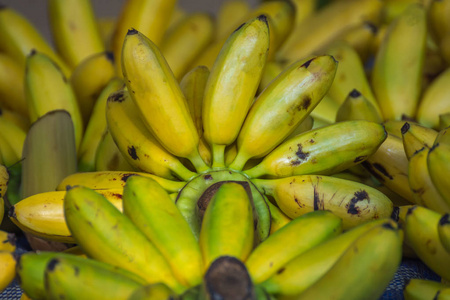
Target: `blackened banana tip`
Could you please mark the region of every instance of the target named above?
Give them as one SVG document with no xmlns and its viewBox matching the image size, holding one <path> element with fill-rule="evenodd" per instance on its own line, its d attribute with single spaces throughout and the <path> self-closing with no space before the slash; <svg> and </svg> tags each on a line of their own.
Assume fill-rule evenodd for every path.
<svg viewBox="0 0 450 300">
<path fill-rule="evenodd" d="M 307 61 L 303 64 L 302 65 L 301 67 L 308 68 L 310 64 L 314 59 L 313 57 L 312 59 L 311 59 Z"/>
<path fill-rule="evenodd" d="M 16 219 L 15 208 L 15 206 L 11 206 L 9 210 L 8 211 L 8 217 L 11 218 L 12 218 Z"/>
<path fill-rule="evenodd" d="M 390 218 L 395 221 L 398 222 L 399 220 L 400 208 L 398 206 L 394 206 L 393 209 L 392 213 Z"/>
<path fill-rule="evenodd" d="M 128 30 L 127 35 L 131 35 L 138 34 L 138 31 L 136 29 L 132 28 Z"/>
<path fill-rule="evenodd" d="M 407 211 L 406 215 L 409 215 L 413 213 L 413 212 L 417 207 L 417 205 L 413 205 L 415 206 L 410 207 Z"/>
<path fill-rule="evenodd" d="M 354 89 L 349 93 L 350 97 L 355 98 L 356 98 L 362 95 L 361 94 L 357 89 L 356 89 Z"/>
<path fill-rule="evenodd" d="M 378 27 L 373 23 L 369 21 L 366 21 L 364 24 L 365 27 L 369 28 L 370 32 L 375 35 L 378 31 Z"/>
<path fill-rule="evenodd" d="M 440 217 L 439 224 L 442 226 L 446 224 L 449 224 L 450 222 L 450 214 L 448 213 L 444 214 L 441 218 Z"/>
<path fill-rule="evenodd" d="M 115 62 L 115 58 L 113 52 L 111 51 L 106 51 L 105 54 L 106 58 L 111 62 L 113 63 Z"/>
<path fill-rule="evenodd" d="M 410 124 L 407 122 L 405 122 L 403 126 L 401 128 L 401 132 L 402 134 L 406 134 L 410 128 Z"/>
<path fill-rule="evenodd" d="M 60 261 L 58 260 L 60 259 L 55 258 L 54 258 L 50 260 L 47 265 L 47 270 L 51 272 L 51 270 L 52 272 Z"/>
<path fill-rule="evenodd" d="M 36 49 L 33 48 L 30 52 L 29 55 L 30 57 L 36 55 L 37 53 Z"/>
<path fill-rule="evenodd" d="M 393 223 L 385 223 L 381 226 L 384 228 L 392 230 L 396 230 L 396 228 L 391 224 Z"/>
<path fill-rule="evenodd" d="M 262 14 L 258 16 L 257 19 L 263 22 L 267 23 L 267 19 L 266 15 Z"/>
</svg>

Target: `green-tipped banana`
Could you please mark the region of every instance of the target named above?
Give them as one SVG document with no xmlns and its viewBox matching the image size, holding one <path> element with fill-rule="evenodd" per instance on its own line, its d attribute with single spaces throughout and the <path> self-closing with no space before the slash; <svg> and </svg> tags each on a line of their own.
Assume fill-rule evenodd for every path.
<svg viewBox="0 0 450 300">
<path fill-rule="evenodd" d="M 440 240 L 443 246 L 447 251 L 449 254 L 450 252 L 450 214 L 446 212 L 440 219 L 438 225 L 438 232 Z"/>
<path fill-rule="evenodd" d="M 436 130 L 423 126 L 417 123 L 411 122 L 406 122 L 401 129 L 404 150 L 408 159 L 410 159 L 412 155 L 419 150 L 424 147 L 431 148 L 438 134 Z"/>
<path fill-rule="evenodd" d="M 344 121 L 349 120 L 365 120 L 380 123 L 382 122 L 382 118 L 376 111 L 373 104 L 359 91 L 353 88 L 346 97 L 340 106 L 336 114 L 336 122 Z"/>
<path fill-rule="evenodd" d="M 357 120 L 353 121 L 341 122 L 327 126 L 308 131 L 282 143 L 264 158 L 260 164 L 244 172 L 251 178 L 261 177 L 265 175 L 279 177 L 285 177 L 304 174 L 332 174 L 343 170 L 362 162 L 374 153 L 386 138 L 386 133 L 383 126 L 373 122 L 362 120 Z"/>
</svg>

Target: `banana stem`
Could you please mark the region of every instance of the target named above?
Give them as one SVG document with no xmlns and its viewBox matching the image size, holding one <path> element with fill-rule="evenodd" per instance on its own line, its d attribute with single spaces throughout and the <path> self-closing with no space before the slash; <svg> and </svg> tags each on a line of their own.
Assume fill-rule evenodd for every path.
<svg viewBox="0 0 450 300">
<path fill-rule="evenodd" d="M 184 181 L 189 181 L 189 180 L 197 175 L 196 173 L 191 171 L 185 167 L 183 166 L 178 166 L 175 168 L 170 169 L 172 170 L 172 171 L 176 176 L 177 177 Z"/>
<path fill-rule="evenodd" d="M 266 180 L 268 179 L 253 179 L 252 182 L 257 188 L 260 192 L 261 191 L 264 195 L 273 196 L 275 187 L 276 185 L 276 180 L 274 179 Z"/>
<path fill-rule="evenodd" d="M 248 160 L 248 158 L 241 154 L 243 152 L 238 151 L 237 155 L 230 165 L 229 164 L 229 168 L 237 171 L 241 171 Z"/>
<path fill-rule="evenodd" d="M 250 178 L 257 178 L 262 176 L 266 173 L 264 165 L 263 166 L 262 162 L 252 168 L 249 169 L 244 171 L 245 174 Z"/>
<path fill-rule="evenodd" d="M 212 167 L 215 168 L 224 168 L 225 166 L 225 149 L 226 145 L 212 144 L 212 154 L 213 160 Z"/>
<path fill-rule="evenodd" d="M 188 158 L 191 161 L 195 168 L 198 173 L 201 173 L 209 170 L 210 168 L 204 161 L 201 157 L 198 151 L 193 156 Z"/>
</svg>

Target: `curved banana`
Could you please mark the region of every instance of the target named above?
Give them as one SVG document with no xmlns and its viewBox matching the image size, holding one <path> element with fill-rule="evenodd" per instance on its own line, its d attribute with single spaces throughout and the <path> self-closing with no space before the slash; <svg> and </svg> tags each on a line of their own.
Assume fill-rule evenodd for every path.
<svg viewBox="0 0 450 300">
<path fill-rule="evenodd" d="M 371 57 L 371 48 L 376 38 L 379 28 L 379 24 L 369 21 L 365 21 L 360 24 L 357 24 L 347 29 L 340 33 L 336 40 L 341 40 L 347 43 L 355 49 L 359 56 L 363 64 L 368 62 Z"/>
<path fill-rule="evenodd" d="M 450 127 L 446 127 L 438 131 L 437 135 L 433 143 L 433 146 L 437 144 L 443 144 L 450 145 Z"/>
<path fill-rule="evenodd" d="M 289 217 L 294 219 L 307 213 L 318 210 L 328 210 L 338 216 L 342 219 L 344 229 L 348 229 L 373 219 L 390 217 L 393 211 L 393 205 L 390 199 L 376 189 L 361 183 L 330 176 L 308 175 L 300 175 L 279 179 L 253 179 L 254 184 L 266 195 L 273 197 L 280 209 Z"/>
<path fill-rule="evenodd" d="M 2 109 L 6 108 L 18 113 L 28 119 L 28 109 L 23 85 L 24 77 L 24 68 L 11 56 L 4 53 L 0 53 L 0 106 Z"/>
<path fill-rule="evenodd" d="M 426 12 L 422 5 L 415 3 L 408 6 L 395 21 L 392 22 L 387 29 L 386 35 L 376 54 L 373 69 L 371 73 L 371 85 L 377 100 L 383 116 L 384 120 L 400 120 L 404 116 L 411 118 L 415 116 L 421 91 L 422 72 L 426 49 L 426 35 L 427 31 Z"/>
<path fill-rule="evenodd" d="M 449 35 L 450 31 L 450 22 L 448 18 L 450 11 L 450 1 L 446 0 L 441 1 L 430 1 L 428 11 L 428 15 L 430 31 L 432 35 L 438 42 L 443 40 L 447 36 Z"/>
<path fill-rule="evenodd" d="M 441 242 L 444 248 L 450 253 L 450 213 L 447 212 L 447 213 L 442 216 L 439 221 L 438 226 L 438 234 Z"/>
<path fill-rule="evenodd" d="M 284 177 L 305 174 L 321 174 L 325 175 L 335 173 L 343 170 L 362 162 L 376 152 L 378 148 L 386 138 L 386 133 L 383 126 L 377 123 L 363 120 L 356 120 L 336 123 L 328 126 L 308 131 L 282 143 L 264 158 L 260 164 L 244 172 L 250 177 L 255 178 L 260 177 L 265 175 L 279 177 Z"/>
<path fill-rule="evenodd" d="M 95 155 L 95 171 L 134 171 L 137 169 L 132 165 L 131 165 L 117 146 L 109 130 L 105 130 L 99 141 L 99 143 Z"/>
<path fill-rule="evenodd" d="M 190 115 L 186 100 L 175 78 L 162 54 L 154 43 L 140 32 L 135 30 L 129 30 L 124 42 L 122 63 L 126 85 L 144 123 L 151 131 L 155 137 L 171 154 L 189 159 L 199 172 L 204 171 L 209 168 L 200 156 L 198 148 L 199 137 L 193 121 Z"/>
<path fill-rule="evenodd" d="M 270 212 L 271 222 L 270 231 L 270 235 L 277 231 L 293 220 L 290 218 L 279 209 L 276 205 L 272 204 L 270 200 L 265 197 L 267 205 L 268 205 Z"/>
<path fill-rule="evenodd" d="M 237 28 L 243 23 L 248 20 L 248 16 L 252 8 L 251 7 L 249 2 L 245 0 L 226 0 L 228 1 L 223 1 L 218 9 L 215 22 L 216 22 L 214 38 L 214 41 L 219 41 L 224 40 Z"/>
<path fill-rule="evenodd" d="M 15 266 L 16 268 L 16 259 L 13 253 L 9 251 L 0 251 L 0 268 L 3 272 L 0 272 L 0 292 L 1 292 L 14 280 L 16 273 Z"/>
<path fill-rule="evenodd" d="M 22 230 L 44 239 L 69 243 L 73 243 L 74 240 L 64 218 L 63 204 L 66 191 L 51 191 L 33 195 L 23 199 L 9 209 L 8 215 L 12 222 L 18 226 Z M 118 209 L 122 210 L 122 188 L 112 189 L 97 190 L 106 198 Z"/>
<path fill-rule="evenodd" d="M 450 180 L 446 174 L 448 174 L 450 167 L 450 143 L 438 143 L 433 145 L 428 152 L 427 161 L 428 168 L 431 179 L 437 189 L 450 207 Z"/>
<path fill-rule="evenodd" d="M 254 284 L 259 284 L 272 276 L 289 261 L 295 257 L 339 235 L 342 231 L 342 219 L 329 211 L 315 211 L 310 213 L 297 217 L 271 235 L 253 250 L 245 262 L 246 266 Z"/>
<path fill-rule="evenodd" d="M 17 158 L 16 162 L 22 158 L 23 150 L 25 139 L 27 135 L 27 131 L 17 125 L 0 114 L 0 134 L 2 138 L 11 148 L 13 152 L 15 157 Z M 2 145 L 0 148 L 4 148 Z"/>
<path fill-rule="evenodd" d="M 31 124 L 28 115 L 29 114 L 25 115 L 21 114 L 13 110 L 5 108 L 0 107 L 0 115 L 9 122 L 12 122 L 26 132 L 30 129 Z"/>
<path fill-rule="evenodd" d="M 362 94 L 357 89 L 353 89 L 347 96 L 343 103 L 339 107 L 338 111 L 336 113 L 336 122 L 344 121 L 349 120 L 364 120 L 371 121 L 377 123 L 381 123 L 382 119 L 380 114 L 376 112 L 374 105 Z"/>
<path fill-rule="evenodd" d="M 73 0 L 69 1 L 63 0 L 49 0 L 47 3 L 50 29 L 57 51 L 70 68 L 74 69 L 78 64 L 91 55 L 105 51 L 104 45 L 100 35 L 91 1 L 89 0 Z"/>
<path fill-rule="evenodd" d="M 97 16 L 96 21 L 100 36 L 102 40 L 104 46 L 106 51 L 112 51 L 112 37 L 114 33 L 116 26 L 117 21 L 117 17 L 113 16 Z"/>
<path fill-rule="evenodd" d="M 401 129 L 402 137 L 403 144 L 405 153 L 409 160 L 413 154 L 419 150 L 424 147 L 431 148 L 438 134 L 436 130 L 423 126 L 417 123 L 411 122 L 406 122 Z"/>
<path fill-rule="evenodd" d="M 439 299 L 438 294 L 439 291 L 446 288 L 449 288 L 449 286 L 440 282 L 428 279 L 412 278 L 407 281 L 402 292 L 405 300 L 433 299 Z"/>
<path fill-rule="evenodd" d="M 260 82 L 258 89 L 257 94 L 258 95 L 270 84 L 272 80 L 276 78 L 283 70 L 283 68 L 280 63 L 277 62 L 272 60 L 273 61 L 267 61 L 264 67 Z"/>
<path fill-rule="evenodd" d="M 440 130 L 444 129 L 450 126 L 450 112 L 446 113 L 439 114 L 439 125 L 437 129 Z"/>
<path fill-rule="evenodd" d="M 313 128 L 316 128 L 326 124 L 326 125 L 330 125 L 334 123 L 336 119 L 336 115 L 339 108 L 339 104 L 327 94 L 326 94 L 318 104 L 311 112 L 309 115 L 313 118 L 314 124 Z"/>
<path fill-rule="evenodd" d="M 177 299 L 175 293 L 166 285 L 162 283 L 153 284 L 142 286 L 134 290 L 132 294 L 126 300 L 158 300 Z M 182 298 L 185 299 L 184 293 Z"/>
<path fill-rule="evenodd" d="M 235 160 L 229 165 L 229 169 L 241 170 L 248 159 L 262 157 L 271 151 L 293 131 L 319 103 L 327 92 L 333 80 L 337 65 L 336 61 L 330 56 L 318 56 L 306 61 L 301 61 L 294 64 L 277 76 L 263 92 L 259 95 L 250 109 L 237 138 L 237 146 L 238 150 Z"/>
<path fill-rule="evenodd" d="M 0 230 L 0 251 L 4 251 L 13 252 L 16 250 L 16 234 L 12 232 L 8 232 L 3 230 Z"/>
<path fill-rule="evenodd" d="M 188 224 L 167 192 L 154 180 L 148 177 L 140 176 L 130 176 L 124 186 L 123 197 L 123 206 L 124 214 L 140 229 L 162 254 L 168 262 L 178 280 L 184 285 L 188 287 L 193 287 L 198 285 L 202 282 L 203 272 L 203 263 L 199 245 Z"/>
<path fill-rule="evenodd" d="M 140 276 L 148 283 L 162 282 L 166 284 L 176 292 L 181 294 L 186 288 L 177 281 L 167 261 L 158 250 L 134 224 L 103 196 L 94 190 L 79 186 L 69 189 L 66 193 L 64 199 L 64 213 L 67 225 L 76 242 L 87 255 L 95 259 L 130 271 Z"/>
<path fill-rule="evenodd" d="M 170 179 L 177 177 L 187 180 L 197 174 L 188 169 L 174 156 L 170 153 L 155 139 L 153 135 L 147 128 L 140 118 L 140 114 L 137 107 L 131 98 L 129 92 L 124 89 L 110 95 L 106 105 L 106 118 L 109 130 L 117 146 L 129 163 L 137 169 Z"/>
</svg>

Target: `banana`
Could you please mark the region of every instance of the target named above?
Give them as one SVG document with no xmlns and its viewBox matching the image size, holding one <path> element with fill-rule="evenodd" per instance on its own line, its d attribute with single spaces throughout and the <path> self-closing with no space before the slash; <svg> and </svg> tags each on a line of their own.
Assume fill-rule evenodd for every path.
<svg viewBox="0 0 450 300">
<path fill-rule="evenodd" d="M 186 168 L 177 158 L 170 153 L 158 142 L 147 128 L 140 118 L 138 109 L 132 100 L 128 91 L 122 90 L 110 95 L 106 105 L 106 118 L 109 130 L 118 148 L 131 165 L 142 171 L 150 173 L 169 179 L 173 179 L 177 177 L 187 180 L 195 175 L 195 173 Z"/>
<path fill-rule="evenodd" d="M 377 151 L 367 158 L 362 164 L 378 181 L 410 202 L 414 203 L 414 200 L 411 189 L 408 182 L 408 160 L 404 150 L 402 138 L 394 135 L 388 134 L 386 139 L 377 150 Z"/>
<path fill-rule="evenodd" d="M 438 234 L 441 242 L 445 249 L 450 253 L 450 215 L 448 212 L 442 216 L 439 221 L 438 226 Z"/>
<path fill-rule="evenodd" d="M 258 95 L 270 84 L 272 80 L 278 76 L 283 70 L 281 64 L 277 62 L 272 60 L 273 61 L 267 61 L 264 67 L 260 82 L 258 89 L 257 94 Z"/>
<path fill-rule="evenodd" d="M 140 276 L 148 283 L 162 282 L 166 284 L 176 292 L 181 294 L 186 288 L 177 281 L 167 261 L 158 250 L 134 224 L 103 196 L 94 190 L 79 186 L 69 189 L 66 193 L 64 199 L 64 213 L 67 225 L 76 242 L 88 256 L 100 261 L 128 270 Z"/>
<path fill-rule="evenodd" d="M 309 115 L 313 118 L 313 120 L 318 122 L 322 122 L 322 125 L 327 124 L 325 125 L 330 125 L 334 123 L 336 119 L 336 115 L 339 108 L 339 104 L 327 94 L 326 94 L 315 108 L 313 109 Z M 314 127 L 319 126 L 314 121 Z"/>
<path fill-rule="evenodd" d="M 376 38 L 377 33 L 378 31 L 379 25 L 373 22 L 369 21 L 365 21 L 360 24 L 357 24 L 343 31 L 335 40 L 341 40 L 347 43 L 355 49 L 364 65 L 371 59 L 371 46 Z"/>
<path fill-rule="evenodd" d="M 421 206 L 416 205 L 409 209 L 406 215 L 404 227 L 405 237 L 405 243 L 410 246 L 421 260 L 433 271 L 444 279 L 449 280 L 450 278 L 450 270 L 448 267 L 450 264 L 450 253 L 446 251 L 440 240 L 438 232 L 438 224 L 441 217 L 441 214 Z"/>
<path fill-rule="evenodd" d="M 318 210 L 328 210 L 342 219 L 344 229 L 348 229 L 373 219 L 382 218 L 387 218 L 393 213 L 393 205 L 390 199 L 374 188 L 357 182 L 329 176 L 307 175 L 300 175 L 279 179 L 253 179 L 253 183 L 266 195 L 273 197 L 278 207 L 289 217 L 294 219 L 307 213 Z"/>
<path fill-rule="evenodd" d="M 421 85 L 423 65 L 426 49 L 426 37 L 427 29 L 425 8 L 421 5 L 415 3 L 410 5 L 391 23 L 387 29 L 386 35 L 376 54 L 372 72 L 371 73 L 371 84 L 383 116 L 384 120 L 399 120 L 404 116 L 411 118 L 415 116 L 421 91 Z"/>
<path fill-rule="evenodd" d="M 0 115 L 9 122 L 12 122 L 26 132 L 29 130 L 30 126 L 30 121 L 28 117 L 28 114 L 26 115 L 21 114 L 13 110 L 5 108 L 0 108 Z"/>
<path fill-rule="evenodd" d="M 95 160 L 98 147 L 103 134 L 107 128 L 107 123 L 105 113 L 107 100 L 110 94 L 119 90 L 123 87 L 124 83 L 122 79 L 115 77 L 109 81 L 96 100 L 84 132 L 78 153 L 78 171 L 95 171 Z"/>
<path fill-rule="evenodd" d="M 332 238 L 300 254 L 282 266 L 271 276 L 266 280 L 258 285 L 272 295 L 277 296 L 287 296 L 296 295 L 301 293 L 327 273 L 327 272 L 339 258 L 351 245 L 355 241 L 366 234 L 372 229 L 386 225 L 397 226 L 395 222 L 388 217 L 363 223 Z"/>
<path fill-rule="evenodd" d="M 247 193 L 246 188 L 238 182 L 223 182 L 213 195 L 207 207 L 202 221 L 199 239 L 199 243 L 203 259 L 203 267 L 206 271 L 216 259 L 222 256 L 232 256 L 242 261 L 246 260 L 253 248 L 254 232 L 252 206 L 251 199 Z"/>
<path fill-rule="evenodd" d="M 111 52 L 101 52 L 90 55 L 80 62 L 74 69 L 70 78 L 70 82 L 75 94 L 83 120 L 83 122 L 86 126 L 90 120 L 93 109 L 101 93 L 112 80 L 119 80 L 115 78 L 115 60 Z"/>
<path fill-rule="evenodd" d="M 435 143 L 430 149 L 428 153 L 427 159 L 427 163 L 430 176 L 432 181 L 436 188 L 445 200 L 450 207 L 450 186 L 449 179 L 446 175 L 450 166 L 450 143 Z"/>
<path fill-rule="evenodd" d="M 8 190 L 8 186 L 10 178 L 10 174 L 7 167 L 5 165 L 1 164 L 0 165 L 0 199 L 3 199 L 5 196 Z M 5 207 L 3 206 L 4 205 L 0 206 L 0 210 L 1 210 Z M 3 212 L 1 215 L 0 221 L 3 217 Z M 0 223 L 1 225 L 1 220 Z"/>
<path fill-rule="evenodd" d="M 10 168 L 16 165 L 20 168 L 21 165 L 20 160 L 21 160 L 21 156 L 17 156 L 19 155 L 16 150 L 20 148 L 16 145 L 13 147 L 6 138 L 5 139 L 1 133 L 0 136 L 0 148 L 1 160 L 1 164 L 6 166 Z"/>
<path fill-rule="evenodd" d="M 437 129 L 440 130 L 444 129 L 450 126 L 450 112 L 446 113 L 440 113 L 439 116 L 439 125 Z"/>
<path fill-rule="evenodd" d="M 143 285 L 142 280 L 136 281 L 132 272 L 129 276 L 125 270 L 121 270 L 117 267 L 91 259 L 81 258 L 74 255 L 70 257 L 55 257 L 49 260 L 44 271 L 44 283 L 46 295 L 50 299 L 62 298 L 67 299 L 126 299 L 137 289 Z"/>
<path fill-rule="evenodd" d="M 265 197 L 267 205 L 268 205 L 270 212 L 271 221 L 270 234 L 271 235 L 292 221 L 292 219 L 290 218 L 285 214 L 275 205 L 266 197 Z"/>
<path fill-rule="evenodd" d="M 222 2 L 219 7 L 216 15 L 216 25 L 214 37 L 214 41 L 219 41 L 224 40 L 237 28 L 243 23 L 248 20 L 248 16 L 252 8 L 251 7 L 249 2 L 245 0 L 228 0 Z"/>
<path fill-rule="evenodd" d="M 52 59 L 43 53 L 32 51 L 27 57 L 25 75 L 25 94 L 28 105 L 31 123 L 36 121 L 36 120 L 52 110 L 63 109 L 68 111 L 71 117 L 73 124 L 77 149 L 79 148 L 84 128 L 82 118 L 76 97 L 70 83 Z"/>
<path fill-rule="evenodd" d="M 294 137 L 300 134 L 308 131 L 312 129 L 313 128 L 314 120 L 312 116 L 310 115 L 308 115 L 302 122 L 297 125 L 297 127 L 282 141 L 285 141 Z"/>
<path fill-rule="evenodd" d="M 8 120 L 2 115 L 0 115 L 0 134 L 2 138 L 11 148 L 13 152 L 16 159 L 15 162 L 19 161 L 22 157 L 22 155 L 25 139 L 28 131 L 26 131 L 14 123 Z"/>
<path fill-rule="evenodd" d="M 74 69 L 78 64 L 91 55 L 105 51 L 105 48 L 98 28 L 94 11 L 90 0 L 74 0 L 70 1 L 60 0 L 50 0 L 47 4 L 49 18 L 50 30 L 52 34 L 53 41 L 58 52 L 70 68 Z"/>
<path fill-rule="evenodd" d="M 447 68 L 435 78 L 424 92 L 419 103 L 417 110 L 416 118 L 418 122 L 424 126 L 433 128 L 437 129 L 439 125 L 439 114 L 450 113 L 450 106 L 448 103 L 448 94 L 450 90 L 449 86 L 450 78 L 450 68 Z"/>
<path fill-rule="evenodd" d="M 328 126 L 308 131 L 282 143 L 264 158 L 260 164 L 244 172 L 251 178 L 257 178 L 265 175 L 279 177 L 285 177 L 304 174 L 321 174 L 325 175 L 335 173 L 344 170 L 361 162 L 374 154 L 386 138 L 386 133 L 383 126 L 373 122 L 362 120 L 356 120 L 336 123 Z"/>
<path fill-rule="evenodd" d="M 127 0 L 124 3 L 120 11 L 112 39 L 112 47 L 114 55 L 118 62 L 116 65 L 116 71 L 118 76 L 122 76 L 122 67 L 121 60 L 123 44 L 128 31 L 133 28 L 149 38 L 154 44 L 159 45 L 170 23 L 171 17 L 175 9 L 177 2 L 176 0 Z"/>
<path fill-rule="evenodd" d="M 8 232 L 3 230 L 0 230 L 0 251 L 4 251 L 13 252 L 16 250 L 16 234 L 12 232 Z"/>
<path fill-rule="evenodd" d="M 161 144 L 173 155 L 189 159 L 199 172 L 204 171 L 209 168 L 202 159 L 198 151 L 199 137 L 193 121 L 190 115 L 188 105 L 178 83 L 159 49 L 150 39 L 138 31 L 130 30 L 125 39 L 123 49 L 123 57 L 122 61 L 125 81 L 133 101 L 138 108 L 139 113 L 144 123 L 151 131 Z"/>
<path fill-rule="evenodd" d="M 319 1 L 315 0 L 293 0 L 291 1 L 295 8 L 295 26 L 299 25 L 302 22 L 309 17 L 313 15 L 317 12 Z"/>
<path fill-rule="evenodd" d="M 197 13 L 192 13 L 187 16 L 168 32 L 166 36 L 162 39 L 160 47 L 162 53 L 175 77 L 179 80 L 184 76 L 193 60 L 209 45 L 213 38 L 214 30 L 214 22 L 212 16 L 206 13 L 199 12 Z"/>
<path fill-rule="evenodd" d="M 271 151 L 295 129 L 318 104 L 329 88 L 333 80 L 337 65 L 336 61 L 330 56 L 319 56 L 306 61 L 299 61 L 288 68 L 278 76 L 271 83 L 258 97 L 250 109 L 237 138 L 238 151 L 235 160 L 229 165 L 229 169 L 241 170 L 249 158 L 261 158 Z"/>
<path fill-rule="evenodd" d="M 184 186 L 186 182 L 170 180 L 144 172 L 109 171 L 98 171 L 94 172 L 78 172 L 67 176 L 60 182 L 56 188 L 56 190 L 64 190 L 69 186 L 77 186 L 75 185 L 84 186 L 93 189 L 119 189 L 123 188 L 127 180 L 132 176 L 137 175 L 150 178 L 154 180 L 159 184 L 167 191 L 171 193 L 179 192 Z"/>
<path fill-rule="evenodd" d="M 413 154 L 419 150 L 424 147 L 431 148 L 438 134 L 436 130 L 423 126 L 417 123 L 411 122 L 406 122 L 401 129 L 402 137 L 403 144 L 405 153 L 409 160 Z"/>
<path fill-rule="evenodd" d="M 450 127 L 446 128 L 444 128 L 439 131 L 438 132 L 434 141 L 432 145 L 441 144 L 449 145 L 450 143 Z"/>
<path fill-rule="evenodd" d="M 25 117 L 28 118 L 28 110 L 25 96 L 23 83 L 24 79 L 24 68 L 11 56 L 4 53 L 0 53 L 0 106 L 4 109 L 9 109 L 12 111 L 16 112 Z"/>
<path fill-rule="evenodd" d="M 133 291 L 133 293 L 126 300 L 161 300 L 174 299 L 178 299 L 176 294 L 168 287 L 162 283 L 156 283 L 139 287 Z"/>
<path fill-rule="evenodd" d="M 16 273 L 15 269 L 16 265 L 16 259 L 13 253 L 8 251 L 0 251 L 0 268 L 3 272 L 0 272 L 0 292 L 1 292 L 14 280 Z"/>
<path fill-rule="evenodd" d="M 377 113 L 375 108 L 371 102 L 362 94 L 357 89 L 353 89 L 348 95 L 343 103 L 339 107 L 338 111 L 336 113 L 336 122 L 344 121 L 349 120 L 364 120 L 371 121 L 377 123 L 381 123 L 382 121 L 381 115 Z"/>
<path fill-rule="evenodd" d="M 128 162 L 119 149 L 113 139 L 111 135 L 110 131 L 106 130 L 101 137 L 99 142 L 95 156 L 95 171 L 134 171 L 137 169 Z"/>
<path fill-rule="evenodd" d="M 387 120 L 382 123 L 388 133 L 397 137 L 402 138 L 401 129 L 407 121 L 405 120 Z"/>
<path fill-rule="evenodd" d="M 117 19 L 115 16 L 97 16 L 96 21 L 98 30 L 104 46 L 105 50 L 110 51 L 112 51 L 112 37 L 114 33 L 116 27 Z"/>
<path fill-rule="evenodd" d="M 47 56 L 59 66 L 62 72 L 66 77 L 70 77 L 71 70 L 58 54 L 53 49 L 36 27 L 25 17 L 13 8 L 3 6 L 0 10 L 0 40 L 2 40 L 0 47 L 1 52 L 4 52 L 12 57 L 20 64 L 21 68 L 25 67 L 27 57 L 32 50 L 34 50 Z"/>
<path fill-rule="evenodd" d="M 403 295 L 405 300 L 410 300 L 431 299 L 438 299 L 438 292 L 443 289 L 448 288 L 448 285 L 429 279 L 412 278 L 407 281 L 404 287 L 403 291 Z"/>
<path fill-rule="evenodd" d="M 329 211 L 315 211 L 295 218 L 290 222 L 271 235 L 263 242 L 255 248 L 245 262 L 246 266 L 254 284 L 259 284 L 275 274 L 284 265 L 293 258 L 333 238 L 342 232 L 342 219 Z"/>
<path fill-rule="evenodd" d="M 401 262 L 402 254 L 402 235 L 400 230 L 394 226 L 388 223 L 374 228 L 368 231 L 355 240 L 342 254 L 325 274 L 303 292 L 294 298 L 299 300 L 308 299 L 378 299 L 382 294 L 394 275 Z"/>
<path fill-rule="evenodd" d="M 12 222 L 25 232 L 28 232 L 38 237 L 48 240 L 70 243 L 74 241 L 64 218 L 63 202 L 67 191 L 51 191 L 36 194 L 25 198 L 10 208 L 8 215 Z M 122 188 L 112 189 L 97 190 L 106 198 L 118 209 L 122 210 Z"/>
<path fill-rule="evenodd" d="M 430 32 L 436 41 L 442 41 L 445 37 L 449 35 L 450 31 L 450 23 L 448 17 L 449 12 L 450 14 L 450 1 L 447 0 L 437 1 L 434 0 L 430 2 L 428 10 L 428 15 Z"/>
</svg>

